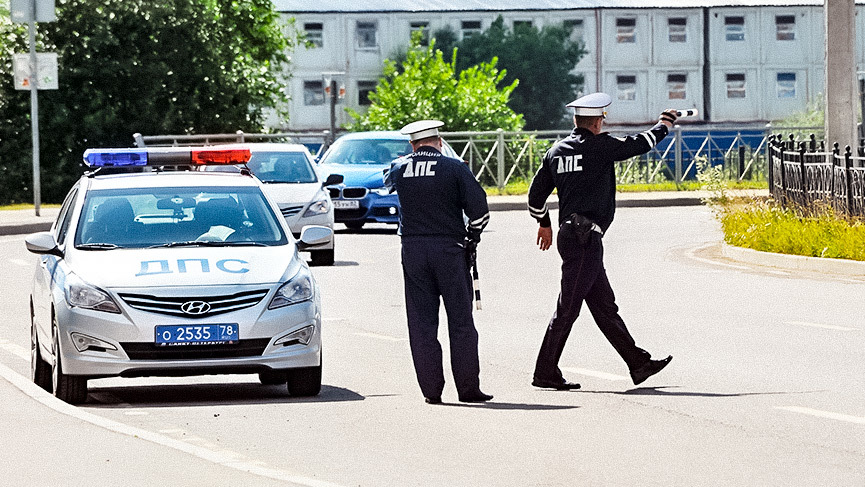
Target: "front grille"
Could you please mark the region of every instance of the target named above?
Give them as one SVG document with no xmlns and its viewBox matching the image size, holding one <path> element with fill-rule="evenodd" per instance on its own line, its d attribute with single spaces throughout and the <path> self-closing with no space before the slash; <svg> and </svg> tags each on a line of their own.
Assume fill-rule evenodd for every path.
<svg viewBox="0 0 865 487">
<path fill-rule="evenodd" d="M 368 188 L 358 187 L 347 187 L 342 189 L 343 198 L 353 199 L 357 199 L 364 198 L 368 192 Z"/>
<path fill-rule="evenodd" d="M 121 342 L 120 344 L 131 360 L 173 360 L 196 359 L 232 358 L 261 356 L 271 339 L 264 338 L 262 339 L 253 339 L 241 340 L 235 345 L 206 345 L 192 346 L 194 345 L 168 347 L 164 346 L 159 346 L 149 342 Z"/>
<path fill-rule="evenodd" d="M 281 212 L 284 217 L 289 217 L 297 214 L 302 210 L 303 206 L 304 205 L 301 205 L 297 206 L 292 206 L 281 208 Z"/>
<path fill-rule="evenodd" d="M 125 303 L 138 310 L 188 318 L 204 318 L 250 307 L 255 305 L 267 295 L 268 290 L 264 289 L 237 293 L 229 295 L 186 297 L 160 297 L 149 295 L 120 293 L 119 295 Z M 191 301 L 203 301 L 210 305 L 209 311 L 201 314 L 189 314 L 182 311 L 182 305 Z"/>
<path fill-rule="evenodd" d="M 330 194 L 331 198 L 339 198 L 340 194 L 340 189 L 336 187 L 329 187 L 328 190 Z"/>
</svg>

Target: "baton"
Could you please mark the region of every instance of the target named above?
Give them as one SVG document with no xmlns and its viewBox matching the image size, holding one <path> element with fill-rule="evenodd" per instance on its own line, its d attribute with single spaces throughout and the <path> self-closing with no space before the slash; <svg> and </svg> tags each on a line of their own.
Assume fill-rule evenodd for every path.
<svg viewBox="0 0 865 487">
<path fill-rule="evenodd" d="M 694 117 L 698 115 L 698 110 L 696 109 L 689 109 L 687 110 L 675 110 L 676 115 L 678 118 L 689 117 Z"/>
<path fill-rule="evenodd" d="M 475 246 L 469 253 L 470 264 L 472 277 L 473 280 L 472 285 L 474 293 L 475 307 L 476 310 L 482 310 L 481 301 L 481 297 L 479 283 L 479 278 L 477 266 L 477 251 Z"/>
</svg>

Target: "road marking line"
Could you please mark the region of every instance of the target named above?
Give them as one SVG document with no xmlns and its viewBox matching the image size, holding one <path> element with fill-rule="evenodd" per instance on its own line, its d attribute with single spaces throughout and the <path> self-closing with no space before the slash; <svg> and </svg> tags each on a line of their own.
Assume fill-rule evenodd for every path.
<svg viewBox="0 0 865 487">
<path fill-rule="evenodd" d="M 782 406 L 780 407 L 776 407 L 776 409 L 799 413 L 818 417 L 865 425 L 865 417 L 861 417 L 825 411 L 803 407 L 791 406 Z"/>
<path fill-rule="evenodd" d="M 844 331 L 856 331 L 859 329 L 848 327 L 844 327 L 833 325 L 822 324 L 814 323 L 799 321 L 786 321 L 785 323 L 787 324 L 804 326 L 816 328 L 835 330 Z"/>
<path fill-rule="evenodd" d="M 0 344 L 0 348 L 1 348 L 22 359 L 29 361 L 31 357 L 30 356 L 30 350 L 13 343 L 9 343 L 4 339 Z"/>
<path fill-rule="evenodd" d="M 102 417 L 61 401 L 51 395 L 4 364 L 0 363 L 0 376 L 30 397 L 55 411 L 119 434 L 152 442 L 158 445 L 180 451 L 219 465 L 259 476 L 311 487 L 342 487 L 337 484 L 306 477 L 281 470 L 263 466 L 257 461 L 237 461 L 237 453 L 222 450 L 218 451 L 190 444 L 180 440 L 173 439 L 164 435 L 132 426 Z"/>
<path fill-rule="evenodd" d="M 562 370 L 586 376 L 588 376 L 611 381 L 619 381 L 628 380 L 629 378 L 624 376 L 597 371 L 581 368 L 565 367 L 561 367 Z"/>
<path fill-rule="evenodd" d="M 712 265 L 722 266 L 736 269 L 741 270 L 747 270 L 751 268 L 745 266 L 730 264 L 716 261 L 696 256 L 696 252 L 713 246 L 717 244 L 709 244 L 686 251 L 686 256 L 696 261 Z"/>
<path fill-rule="evenodd" d="M 363 336 L 373 338 L 389 341 L 399 342 L 408 340 L 405 338 L 400 338 L 379 334 L 368 332 L 355 332 L 355 335 Z"/>
</svg>

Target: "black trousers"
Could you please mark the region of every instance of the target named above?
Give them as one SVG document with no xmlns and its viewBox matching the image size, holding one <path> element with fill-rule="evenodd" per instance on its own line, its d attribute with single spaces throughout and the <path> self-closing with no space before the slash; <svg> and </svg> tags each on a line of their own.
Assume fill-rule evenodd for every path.
<svg viewBox="0 0 865 487">
<path fill-rule="evenodd" d="M 457 391 L 460 397 L 472 395 L 479 391 L 478 335 L 472 317 L 472 286 L 464 248 L 460 242 L 445 238 L 404 237 L 402 241 L 402 261 L 410 347 L 418 382 L 424 396 L 429 398 L 441 396 L 445 383 L 442 360 L 442 349 L 437 337 L 438 333 L 440 298 L 443 300 L 447 316 L 451 366 Z"/>
<path fill-rule="evenodd" d="M 563 260 L 562 265 L 561 290 L 555 312 L 548 326 L 537 360 L 534 374 L 535 378 L 556 381 L 562 380 L 562 372 L 557 366 L 573 324 L 578 316 L 583 302 L 585 301 L 598 327 L 632 371 L 650 360 L 650 354 L 636 345 L 618 311 L 614 294 L 607 277 L 603 262 L 603 248 L 601 235 L 595 231 L 590 232 L 589 241 L 583 244 L 567 232 L 560 230 L 557 239 L 558 250 Z"/>
</svg>

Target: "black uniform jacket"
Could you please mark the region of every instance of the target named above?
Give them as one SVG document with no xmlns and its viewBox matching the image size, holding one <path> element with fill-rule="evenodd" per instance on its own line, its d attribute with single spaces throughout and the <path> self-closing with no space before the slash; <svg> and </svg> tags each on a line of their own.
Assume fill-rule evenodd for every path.
<svg viewBox="0 0 865 487">
<path fill-rule="evenodd" d="M 480 233 L 489 221 L 489 210 L 485 192 L 463 161 L 445 156 L 433 147 L 423 146 L 416 151 L 396 160 L 386 175 L 385 183 L 391 192 L 397 191 L 401 207 L 400 220 L 400 233 L 403 238 L 420 237 L 450 237 L 462 242 L 469 230 Z M 468 221 L 464 220 L 463 213 L 467 216 Z"/>
<path fill-rule="evenodd" d="M 577 213 L 594 221 L 605 232 L 614 219 L 616 182 L 614 162 L 624 160 L 648 152 L 669 133 L 665 125 L 659 123 L 647 131 L 625 137 L 615 137 L 606 132 L 596 135 L 584 128 L 575 128 L 569 136 L 557 143 L 545 154 L 542 165 L 535 174 L 529 190 L 528 206 L 531 215 L 545 228 L 551 225 L 546 200 L 555 187 L 558 191 L 559 205 L 559 225 L 571 214 Z"/>
</svg>

